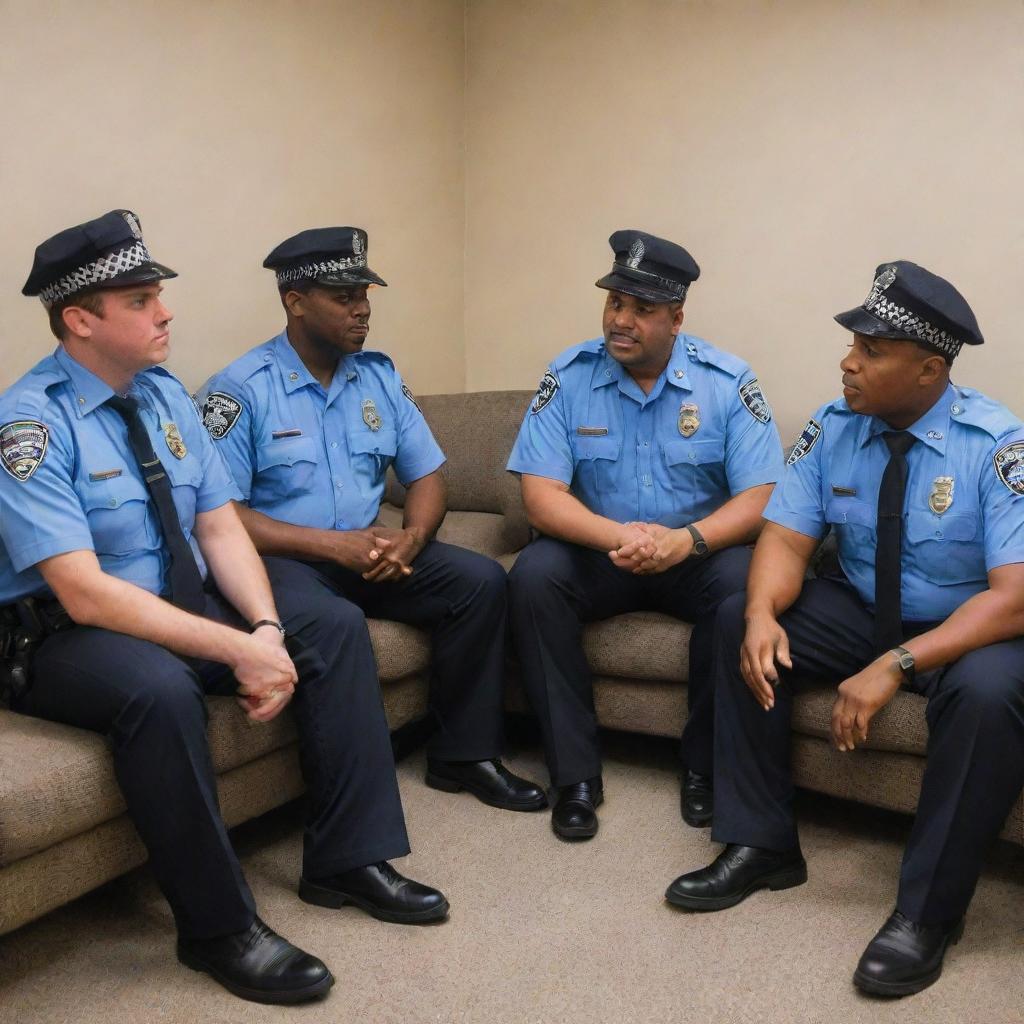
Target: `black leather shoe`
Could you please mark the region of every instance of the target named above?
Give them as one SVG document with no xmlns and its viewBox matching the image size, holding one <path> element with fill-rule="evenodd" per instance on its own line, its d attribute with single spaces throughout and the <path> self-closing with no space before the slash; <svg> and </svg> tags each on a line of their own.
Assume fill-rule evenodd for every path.
<svg viewBox="0 0 1024 1024">
<path fill-rule="evenodd" d="M 559 788 L 552 814 L 552 828 L 557 835 L 566 839 L 584 839 L 593 837 L 598 829 L 598 821 L 596 809 L 603 801 L 603 789 L 601 777 L 594 777 L 575 784 Z"/>
<path fill-rule="evenodd" d="M 441 892 L 402 876 L 386 860 L 375 864 L 353 869 L 324 880 L 300 879 L 299 896 L 304 902 L 336 909 L 350 902 L 377 919 L 394 923 L 422 923 L 442 919 L 448 914 L 449 903 Z"/>
<path fill-rule="evenodd" d="M 547 807 L 547 800 L 542 789 L 529 781 L 513 774 L 497 759 L 474 762 L 447 762 L 428 759 L 426 778 L 427 786 L 447 792 L 468 791 L 484 803 L 499 808 L 517 811 L 534 811 Z"/>
<path fill-rule="evenodd" d="M 726 909 L 739 903 L 749 895 L 760 889 L 780 890 L 800 885 L 807 881 L 806 864 L 799 848 L 784 853 L 759 848 L 729 844 L 708 867 L 680 876 L 671 884 L 666 893 L 666 900 L 674 905 L 694 910 L 711 911 Z"/>
<path fill-rule="evenodd" d="M 897 910 L 893 913 L 871 941 L 861 957 L 853 977 L 854 984 L 864 992 L 885 996 L 903 996 L 917 993 L 935 982 L 941 974 L 944 955 L 949 945 L 957 943 L 963 934 L 964 919 L 945 925 L 921 925 L 907 918 Z"/>
<path fill-rule="evenodd" d="M 713 798 L 712 777 L 695 771 L 687 770 L 681 788 L 681 812 L 683 820 L 689 825 L 696 828 L 706 827 L 712 823 L 713 811 Z"/>
<path fill-rule="evenodd" d="M 291 1004 L 313 999 L 325 994 L 334 983 L 334 978 L 322 961 L 298 948 L 274 932 L 257 917 L 249 928 L 241 932 L 212 939 L 178 939 L 177 955 L 180 962 L 195 970 L 205 972 L 234 994 L 248 1000 L 272 1004 Z"/>
</svg>

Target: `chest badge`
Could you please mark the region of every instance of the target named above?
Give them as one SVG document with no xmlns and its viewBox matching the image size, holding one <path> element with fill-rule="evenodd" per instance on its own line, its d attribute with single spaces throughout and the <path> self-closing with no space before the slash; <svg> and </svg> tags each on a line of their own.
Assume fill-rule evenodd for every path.
<svg viewBox="0 0 1024 1024">
<path fill-rule="evenodd" d="M 941 515 L 949 509 L 953 503 L 954 477 L 941 476 L 934 479 L 928 502 L 930 510 L 937 515 Z"/>
<path fill-rule="evenodd" d="M 378 412 L 373 399 L 367 398 L 362 401 L 361 405 L 363 422 L 368 426 L 370 430 L 375 432 L 380 430 L 383 422 Z"/>
<path fill-rule="evenodd" d="M 167 446 L 171 453 L 179 460 L 183 459 L 187 453 L 187 449 L 176 423 L 169 422 L 164 425 L 164 433 Z"/>
<path fill-rule="evenodd" d="M 698 429 L 700 424 L 699 408 L 697 404 L 683 402 L 680 407 L 678 417 L 678 428 L 679 432 L 683 437 L 688 438 L 694 434 Z"/>
</svg>

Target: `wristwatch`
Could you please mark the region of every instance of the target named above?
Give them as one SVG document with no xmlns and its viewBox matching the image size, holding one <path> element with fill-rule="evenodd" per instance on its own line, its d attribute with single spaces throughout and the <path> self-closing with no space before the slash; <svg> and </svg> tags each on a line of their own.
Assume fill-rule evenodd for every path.
<svg viewBox="0 0 1024 1024">
<path fill-rule="evenodd" d="M 286 630 L 282 623 L 275 620 L 261 619 L 251 625 L 250 629 L 250 633 L 254 633 L 258 629 L 264 626 L 273 626 L 279 631 L 282 637 L 286 636 Z"/>
<path fill-rule="evenodd" d="M 914 682 L 916 674 L 916 669 L 914 656 L 905 648 L 901 646 L 897 646 L 888 651 L 894 656 L 906 682 L 911 685 Z"/>
<path fill-rule="evenodd" d="M 691 535 L 694 542 L 691 557 L 702 558 L 709 554 L 710 550 L 706 541 L 698 529 L 693 524 L 689 524 L 684 527 Z"/>
</svg>

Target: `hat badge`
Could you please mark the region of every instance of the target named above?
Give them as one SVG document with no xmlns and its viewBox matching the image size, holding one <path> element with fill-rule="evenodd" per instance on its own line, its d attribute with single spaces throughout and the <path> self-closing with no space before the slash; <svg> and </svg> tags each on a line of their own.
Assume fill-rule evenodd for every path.
<svg viewBox="0 0 1024 1024">
<path fill-rule="evenodd" d="M 363 255 L 365 249 L 362 237 L 358 231 L 353 231 L 352 243 L 352 247 L 354 255 L 359 256 Z"/>
<path fill-rule="evenodd" d="M 633 269 L 637 269 L 645 254 L 645 247 L 641 238 L 637 238 L 630 246 L 626 263 L 627 266 Z"/>
<path fill-rule="evenodd" d="M 136 217 L 130 211 L 124 211 L 122 215 L 134 237 L 141 240 L 142 236 L 141 227 Z"/>
<path fill-rule="evenodd" d="M 895 267 L 890 265 L 881 273 L 874 280 L 870 294 L 864 303 L 864 307 L 869 307 L 875 303 L 882 293 L 890 287 L 895 280 L 897 275 Z"/>
</svg>

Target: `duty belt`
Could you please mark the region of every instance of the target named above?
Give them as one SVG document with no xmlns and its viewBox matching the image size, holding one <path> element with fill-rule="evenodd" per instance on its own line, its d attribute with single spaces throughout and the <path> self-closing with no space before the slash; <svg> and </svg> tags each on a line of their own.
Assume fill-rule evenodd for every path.
<svg viewBox="0 0 1024 1024">
<path fill-rule="evenodd" d="M 39 645 L 50 635 L 70 628 L 75 624 L 58 600 L 27 597 L 0 607 L 0 697 L 15 706 L 30 688 L 32 658 Z"/>
</svg>

